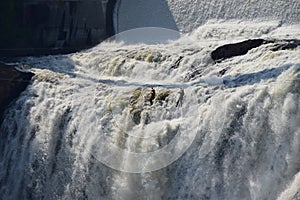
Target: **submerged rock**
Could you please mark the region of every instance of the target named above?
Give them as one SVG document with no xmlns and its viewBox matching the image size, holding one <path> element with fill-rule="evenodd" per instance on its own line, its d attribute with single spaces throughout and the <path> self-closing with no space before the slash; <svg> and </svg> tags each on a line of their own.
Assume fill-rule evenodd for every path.
<svg viewBox="0 0 300 200">
<path fill-rule="evenodd" d="M 16 98 L 21 94 L 19 93 L 23 92 L 30 82 L 30 81 L 34 74 L 30 72 L 23 72 L 17 69 L 16 66 L 3 64 L 4 63 L 0 63 L 0 124 L 1 124 L 3 116 L 5 110 L 12 101 L 12 100 Z"/>
<path fill-rule="evenodd" d="M 171 67 L 171 69 L 175 69 L 178 68 L 181 62 L 184 57 L 182 56 L 181 55 Z"/>
<path fill-rule="evenodd" d="M 300 47 L 300 40 L 279 40 L 274 42 L 275 44 L 275 46 L 271 49 L 272 51 L 287 50 L 292 50 L 298 47 L 299 45 Z"/>
</svg>

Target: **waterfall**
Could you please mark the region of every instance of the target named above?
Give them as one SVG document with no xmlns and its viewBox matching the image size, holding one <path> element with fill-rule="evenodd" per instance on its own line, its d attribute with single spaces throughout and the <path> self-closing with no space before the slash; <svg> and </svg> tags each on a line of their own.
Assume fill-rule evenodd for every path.
<svg viewBox="0 0 300 200">
<path fill-rule="evenodd" d="M 201 26 L 192 33 L 162 44 L 125 44 L 121 42 L 104 42 L 89 50 L 67 55 L 22 58 L 19 62 L 27 64 L 35 75 L 31 84 L 11 106 L 7 111 L 0 132 L 0 199 L 186 199 L 297 199 L 299 195 L 300 145 L 300 64 L 299 49 L 272 51 L 273 44 L 266 44 L 251 50 L 245 55 L 234 57 L 215 64 L 210 57 L 210 52 L 220 45 L 226 43 L 252 37 L 271 38 L 299 38 L 299 27 L 272 22 L 231 21 L 227 22 L 216 22 Z M 152 87 L 155 91 L 154 97 Z"/>
</svg>

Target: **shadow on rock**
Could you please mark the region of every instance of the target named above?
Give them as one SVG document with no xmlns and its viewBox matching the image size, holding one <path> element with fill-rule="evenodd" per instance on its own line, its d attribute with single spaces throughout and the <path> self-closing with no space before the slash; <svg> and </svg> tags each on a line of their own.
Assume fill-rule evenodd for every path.
<svg viewBox="0 0 300 200">
<path fill-rule="evenodd" d="M 2 123 L 4 111 L 9 105 L 12 101 L 13 99 L 17 98 L 20 94 L 20 93 L 24 91 L 29 84 L 31 79 L 34 75 L 33 73 L 29 72 L 23 72 L 17 69 L 16 66 L 12 65 L 5 65 L 7 64 L 0 63 L 0 124 Z"/>
</svg>

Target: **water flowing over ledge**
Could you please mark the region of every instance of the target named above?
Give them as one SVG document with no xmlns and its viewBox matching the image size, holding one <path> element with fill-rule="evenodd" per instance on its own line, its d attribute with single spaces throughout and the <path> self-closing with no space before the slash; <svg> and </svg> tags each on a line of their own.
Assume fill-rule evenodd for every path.
<svg viewBox="0 0 300 200">
<path fill-rule="evenodd" d="M 22 62 L 32 66 L 29 70 L 35 73 L 33 82 L 9 109 L 0 130 L 0 196 L 5 199 L 184 199 L 296 199 L 299 192 L 299 161 L 300 81 L 300 65 L 299 48 L 271 51 L 275 44 L 264 44 L 250 50 L 244 55 L 232 57 L 216 64 L 211 57 L 211 52 L 221 45 L 242 41 L 251 38 L 299 39 L 299 28 L 274 22 L 225 21 L 203 25 L 189 35 L 184 35 L 177 40 L 164 44 L 147 45 L 142 43 L 130 45 L 119 42 L 105 42 L 89 50 L 68 55 L 36 58 L 30 57 L 24 58 Z"/>
</svg>

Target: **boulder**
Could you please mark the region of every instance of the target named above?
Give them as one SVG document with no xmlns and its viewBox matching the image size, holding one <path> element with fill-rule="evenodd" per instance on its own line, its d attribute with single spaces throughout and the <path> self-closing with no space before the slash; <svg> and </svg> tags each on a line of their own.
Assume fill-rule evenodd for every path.
<svg viewBox="0 0 300 200">
<path fill-rule="evenodd" d="M 270 50 L 274 51 L 285 50 L 292 50 L 300 46 L 300 40 L 293 39 L 277 40 L 252 39 L 250 39 L 238 43 L 226 44 L 217 48 L 211 53 L 211 57 L 215 62 L 219 62 L 225 59 L 230 58 L 236 56 L 245 55 L 248 51 L 252 49 L 260 46 L 264 44 L 273 44 L 270 48 Z"/>
<path fill-rule="evenodd" d="M 216 62 L 229 58 L 236 56 L 243 55 L 244 55 L 250 50 L 254 48 L 258 47 L 266 42 L 264 39 L 251 39 L 249 40 L 243 41 L 238 43 L 226 44 L 215 49 L 211 54 L 211 58 Z"/>
<path fill-rule="evenodd" d="M 5 110 L 13 100 L 19 96 L 21 92 L 25 90 L 34 74 L 30 72 L 23 72 L 17 69 L 16 66 L 12 65 L 8 65 L 1 63 L 0 64 L 0 124 L 1 124 L 3 117 L 4 112 Z"/>
</svg>

